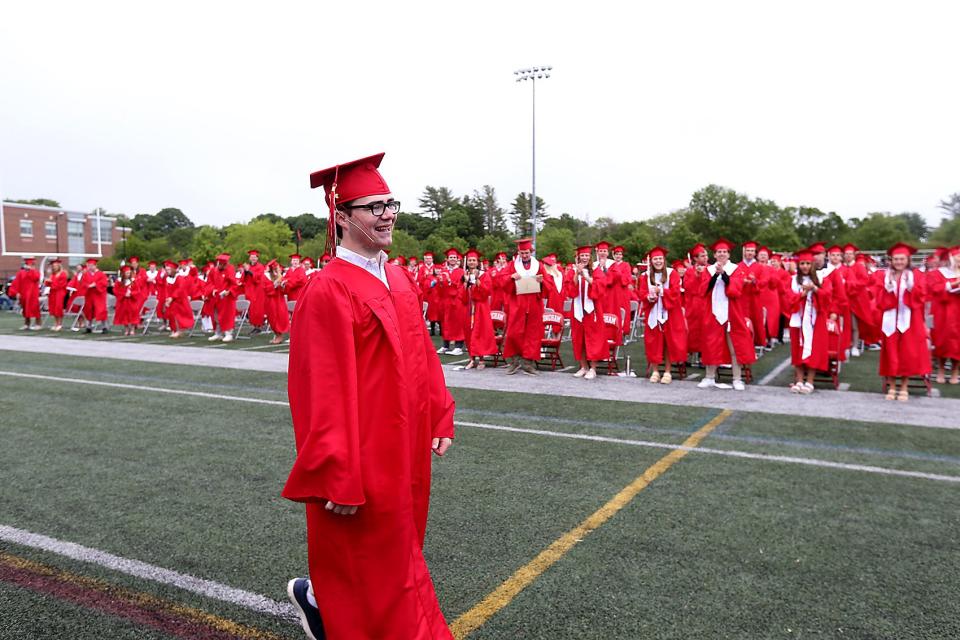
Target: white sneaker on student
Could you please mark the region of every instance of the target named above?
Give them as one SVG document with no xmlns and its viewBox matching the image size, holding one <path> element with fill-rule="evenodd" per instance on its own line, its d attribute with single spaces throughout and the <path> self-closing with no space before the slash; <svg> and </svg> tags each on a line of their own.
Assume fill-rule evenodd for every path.
<svg viewBox="0 0 960 640">
<path fill-rule="evenodd" d="M 744 391 L 745 389 L 745 385 L 743 381 L 738 379 L 734 380 L 732 385 L 734 390 L 739 391 Z"/>
<path fill-rule="evenodd" d="M 716 384 L 715 378 L 704 378 L 701 382 L 697 384 L 697 387 L 702 389 L 714 387 Z"/>
<path fill-rule="evenodd" d="M 447 353 L 447 349 L 444 347 L 440 347 L 437 351 L 438 354 L 445 354 Z"/>
<path fill-rule="evenodd" d="M 448 355 L 457 356 L 459 356 L 463 354 L 463 350 L 462 349 L 458 347 L 448 352 Z"/>
<path fill-rule="evenodd" d="M 853 347 L 850 351 L 850 355 L 853 357 L 860 357 L 861 353 L 860 349 L 856 347 Z"/>
</svg>

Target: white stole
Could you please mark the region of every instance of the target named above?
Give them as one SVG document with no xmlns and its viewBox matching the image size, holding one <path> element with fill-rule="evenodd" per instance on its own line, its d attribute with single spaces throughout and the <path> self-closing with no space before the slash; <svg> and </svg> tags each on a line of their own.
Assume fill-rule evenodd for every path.
<svg viewBox="0 0 960 640">
<path fill-rule="evenodd" d="M 582 275 L 575 276 L 574 280 L 577 284 L 578 292 L 573 303 L 573 314 L 575 319 L 582 322 L 585 315 L 593 312 L 595 308 L 594 302 L 589 296 L 590 287 L 592 283 L 585 280 Z"/>
<path fill-rule="evenodd" d="M 960 278 L 960 273 L 947 266 L 943 266 L 938 269 L 947 282 L 945 288 L 948 293 L 956 293 L 960 291 L 960 287 L 956 288 L 951 288 L 950 281 Z"/>
<path fill-rule="evenodd" d="M 912 309 L 904 303 L 904 293 L 913 289 L 914 283 L 914 270 L 907 268 L 898 281 L 892 280 L 889 269 L 885 279 L 885 290 L 897 294 L 897 307 L 885 310 L 882 317 L 882 332 L 889 337 L 896 332 L 905 333 L 910 327 L 912 316 Z"/>
<path fill-rule="evenodd" d="M 813 303 L 813 289 L 807 292 L 803 305 L 802 316 L 800 311 L 792 313 L 789 323 L 790 328 L 800 328 L 801 332 L 802 359 L 805 360 L 810 357 L 812 352 L 814 328 L 817 317 L 817 312 Z M 791 278 L 791 288 L 794 293 L 802 293 L 802 286 L 797 282 L 796 278 Z M 810 282 L 811 278 L 808 276 L 804 276 L 804 283 Z"/>
<path fill-rule="evenodd" d="M 725 284 L 720 275 L 715 282 L 711 297 L 711 304 L 712 312 L 717 322 L 722 325 L 726 325 L 729 319 L 729 301 L 725 292 Z M 727 262 L 722 271 L 729 276 L 733 274 L 737 267 L 736 263 Z M 715 263 L 707 267 L 708 274 L 712 278 L 718 271 Z"/>
<path fill-rule="evenodd" d="M 538 274 L 539 268 L 539 263 L 535 257 L 531 256 L 530 261 L 530 269 L 524 269 L 522 261 L 518 255 L 514 261 L 515 272 L 521 274 L 521 277 L 534 277 Z"/>
<path fill-rule="evenodd" d="M 663 303 L 663 295 L 658 295 L 649 313 L 647 321 L 648 327 L 652 329 L 659 325 L 665 324 L 668 319 L 668 312 Z M 665 268 L 665 274 L 656 273 L 654 285 L 661 284 L 664 289 L 669 289 L 670 274 L 672 273 L 672 268 Z"/>
</svg>

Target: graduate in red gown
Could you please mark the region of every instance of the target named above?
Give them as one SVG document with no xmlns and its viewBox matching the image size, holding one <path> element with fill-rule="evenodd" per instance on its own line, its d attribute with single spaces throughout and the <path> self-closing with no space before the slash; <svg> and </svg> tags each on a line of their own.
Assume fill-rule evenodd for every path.
<svg viewBox="0 0 960 640">
<path fill-rule="evenodd" d="M 87 269 L 82 281 L 80 291 L 85 297 L 83 313 L 87 321 L 86 333 L 91 333 L 94 328 L 94 322 L 99 323 L 99 331 L 104 334 L 109 332 L 106 325 L 108 312 L 107 307 L 107 295 L 108 281 L 106 275 L 98 267 L 98 259 L 91 258 L 86 261 Z"/>
<path fill-rule="evenodd" d="M 596 376 L 596 368 L 598 361 L 607 360 L 609 350 L 604 319 L 604 301 L 608 290 L 604 273 L 593 266 L 591 261 L 592 247 L 588 245 L 577 249 L 576 259 L 565 280 L 564 291 L 566 297 L 572 300 L 571 317 L 571 336 L 574 355 L 580 366 L 574 376 L 593 380 Z"/>
<path fill-rule="evenodd" d="M 705 294 L 710 278 L 707 269 L 709 265 L 709 256 L 707 248 L 698 242 L 689 252 L 693 264 L 683 276 L 683 286 L 685 294 L 685 315 L 687 326 L 687 347 L 691 362 L 700 362 L 700 353 L 703 349 L 703 327 L 706 315 L 706 301 Z"/>
<path fill-rule="evenodd" d="M 639 280 L 639 295 L 646 323 L 644 334 L 645 352 L 649 367 L 653 369 L 649 380 L 654 383 L 670 384 L 672 381 L 671 364 L 684 362 L 687 354 L 687 329 L 681 302 L 681 280 L 678 270 L 666 267 L 666 248 L 656 246 L 648 254 L 648 271 Z M 665 366 L 662 377 L 659 371 L 659 365 Z"/>
<path fill-rule="evenodd" d="M 296 302 L 299 297 L 302 288 L 306 283 L 306 275 L 304 267 L 301 264 L 301 255 L 292 253 L 289 257 L 290 263 L 289 267 L 284 271 L 282 288 L 288 302 Z"/>
<path fill-rule="evenodd" d="M 279 344 L 283 342 L 290 328 L 288 307 L 283 291 L 283 279 L 282 268 L 277 260 L 271 260 L 266 265 L 261 282 L 264 298 L 264 310 L 267 321 L 274 335 L 269 344 Z"/>
<path fill-rule="evenodd" d="M 113 325 L 123 327 L 123 335 L 134 335 L 135 330 L 140 321 L 140 286 L 133 274 L 132 268 L 129 264 L 121 267 L 120 276 L 113 284 L 113 294 L 116 300 L 114 312 Z"/>
<path fill-rule="evenodd" d="M 813 381 L 817 371 L 825 371 L 828 367 L 828 342 L 830 325 L 837 323 L 837 317 L 831 297 L 831 283 L 827 280 L 822 282 L 813 266 L 813 256 L 807 249 L 796 253 L 798 270 L 796 276 L 791 278 L 788 287 L 783 294 L 783 307 L 789 318 L 791 349 L 791 361 L 795 371 L 795 381 L 789 387 L 793 393 L 808 394 L 814 391 Z"/>
<path fill-rule="evenodd" d="M 442 300 L 440 307 L 442 311 L 441 326 L 442 346 L 437 352 L 456 356 L 463 355 L 466 336 L 464 323 L 465 315 L 466 298 L 464 292 L 463 270 L 460 266 L 462 257 L 459 251 L 455 248 L 449 248 L 446 252 L 446 262 L 439 270 L 436 287 L 439 291 L 438 295 Z"/>
<path fill-rule="evenodd" d="M 421 275 L 418 281 L 427 304 L 427 320 L 429 324 L 429 332 L 431 336 L 440 335 L 442 331 L 443 307 L 444 300 L 438 287 L 440 280 L 440 266 L 434 262 L 435 257 L 432 252 L 424 252 L 421 269 Z"/>
<path fill-rule="evenodd" d="M 946 382 L 945 367 L 946 361 L 951 361 L 951 375 L 949 381 L 952 385 L 960 384 L 960 245 L 947 250 L 947 254 L 936 270 L 927 272 L 927 284 L 934 324 L 931 334 L 935 355 L 938 364 L 936 380 L 940 385 Z"/>
<path fill-rule="evenodd" d="M 768 351 L 772 348 L 774 339 L 780 335 L 780 300 L 782 288 L 782 282 L 779 264 L 775 265 L 770 260 L 772 253 L 768 247 L 762 246 L 757 249 L 757 260 L 764 275 L 764 284 L 758 289 L 757 302 L 762 311 L 765 323 L 765 332 L 766 340 L 765 347 Z"/>
<path fill-rule="evenodd" d="M 190 305 L 190 291 L 192 284 L 189 278 L 189 269 L 185 266 L 178 268 L 178 264 L 168 260 L 164 264 L 166 275 L 164 282 L 164 298 L 165 316 L 170 326 L 171 332 L 169 338 L 176 339 L 181 337 L 185 331 L 190 331 L 194 323 L 194 315 Z"/>
<path fill-rule="evenodd" d="M 634 285 L 631 265 L 624 260 L 625 248 L 619 245 L 612 248 L 613 262 L 609 267 L 605 275 L 607 286 L 604 301 L 605 312 L 617 314 L 620 319 L 621 341 L 629 335 L 631 318 L 630 311 L 631 291 Z"/>
<path fill-rule="evenodd" d="M 497 282 L 498 277 L 508 264 L 508 255 L 504 252 L 500 252 L 496 254 L 493 262 L 490 267 L 489 272 L 493 282 Z M 503 289 L 495 285 L 491 294 L 491 311 L 501 311 L 505 310 L 505 301 Z"/>
<path fill-rule="evenodd" d="M 932 370 L 924 314 L 924 308 L 926 300 L 926 285 L 923 273 L 910 267 L 910 258 L 917 250 L 904 243 L 897 243 L 888 250 L 890 265 L 878 277 L 882 283 L 877 302 L 881 317 L 881 331 L 882 335 L 879 374 L 884 377 L 888 390 L 886 400 L 908 401 L 909 396 L 908 386 L 909 376 L 927 376 Z"/>
<path fill-rule="evenodd" d="M 480 254 L 474 248 L 466 252 L 464 276 L 464 304 L 465 316 L 464 325 L 466 332 L 466 347 L 471 360 L 464 369 L 485 369 L 483 357 L 496 355 L 498 351 L 490 310 L 490 297 L 493 286 L 493 281 L 489 271 L 481 272 L 479 268 Z"/>
<path fill-rule="evenodd" d="M 377 169 L 383 154 L 312 174 L 311 186 L 324 186 L 331 210 L 327 241 L 332 245 L 334 236 L 343 238 L 335 259 L 309 281 L 299 299 L 292 328 L 288 390 L 297 448 L 296 460 L 283 491 L 284 498 L 306 503 L 310 577 L 291 580 L 287 590 L 310 637 L 347 638 L 354 640 L 447 640 L 453 638 L 441 613 L 422 551 L 427 521 L 431 471 L 431 451 L 442 456 L 452 442 L 454 405 L 423 320 L 421 293 L 407 270 L 388 264 L 382 251 L 390 245 L 399 206 Z"/>
<path fill-rule="evenodd" d="M 264 290 L 262 285 L 264 270 L 264 266 L 260 261 L 259 251 L 253 249 L 248 251 L 248 262 L 244 266 L 244 296 L 250 304 L 247 316 L 252 328 L 250 335 L 256 335 L 261 333 L 265 318 L 264 309 Z"/>
<path fill-rule="evenodd" d="M 564 280 L 565 274 L 558 262 L 556 254 L 548 254 L 541 259 L 544 266 L 545 277 L 544 280 L 544 287 L 546 290 L 546 298 L 545 307 L 563 315 L 566 297 L 564 291 Z"/>
<path fill-rule="evenodd" d="M 850 303 L 851 319 L 851 357 L 858 357 L 862 354 L 859 347 L 861 340 L 867 345 L 879 342 L 880 338 L 880 332 L 877 323 L 873 297 L 870 290 L 870 278 L 865 265 L 865 257 L 858 255 L 859 250 L 855 245 L 847 243 L 843 248 L 844 252 L 844 277 L 846 288 L 845 294 Z"/>
<path fill-rule="evenodd" d="M 740 391 L 745 389 L 741 374 L 743 364 L 752 364 L 756 359 L 752 338 L 740 299 L 743 289 L 745 272 L 728 260 L 734 244 L 722 238 L 709 247 L 714 251 L 715 263 L 707 268 L 709 279 L 704 293 L 705 309 L 702 339 L 702 361 L 706 368 L 705 378 L 696 386 L 700 388 L 730 388 L 730 385 L 716 382 L 717 366 L 727 364 L 732 366 L 733 389 Z"/>
<path fill-rule="evenodd" d="M 497 275 L 497 285 L 504 294 L 507 321 L 502 353 L 508 364 L 505 374 L 513 376 L 518 370 L 529 375 L 537 375 L 536 363 L 539 359 L 544 331 L 543 317 L 546 289 L 542 286 L 546 276 L 543 264 L 532 255 L 532 241 L 528 238 L 517 240 L 517 256 Z M 532 282 L 532 287 L 522 289 L 522 293 L 518 291 L 518 287 L 525 287 Z"/>
<path fill-rule="evenodd" d="M 760 300 L 763 289 L 768 288 L 766 268 L 756 260 L 758 245 L 755 241 L 748 241 L 742 245 L 742 253 L 743 259 L 738 268 L 743 271 L 744 284 L 740 300 L 740 304 L 746 317 L 750 319 L 750 324 L 753 330 L 753 336 L 754 346 L 767 347 L 766 321 L 763 307 Z"/>
<path fill-rule="evenodd" d="M 39 300 L 40 296 L 40 290 L 39 286 L 40 276 L 35 263 L 35 258 L 29 257 L 24 259 L 22 268 L 16 274 L 10 288 L 11 296 L 18 299 L 25 324 L 20 330 L 40 330 L 41 316 Z M 35 322 L 31 328 L 31 318 Z"/>
<path fill-rule="evenodd" d="M 54 319 L 54 325 L 51 330 L 57 332 L 62 331 L 62 325 L 65 307 L 64 303 L 67 295 L 68 275 L 62 266 L 62 262 L 58 257 L 50 261 L 51 269 L 50 275 L 46 278 L 45 283 L 49 288 L 48 299 L 48 311 Z"/>
<path fill-rule="evenodd" d="M 232 342 L 234 338 L 233 332 L 235 327 L 237 295 L 243 291 L 242 276 L 230 263 L 231 254 L 223 253 L 216 257 L 214 269 L 210 271 L 208 278 L 211 297 L 214 301 L 214 310 L 215 330 L 213 335 L 209 337 L 208 341 L 215 341 Z"/>
</svg>

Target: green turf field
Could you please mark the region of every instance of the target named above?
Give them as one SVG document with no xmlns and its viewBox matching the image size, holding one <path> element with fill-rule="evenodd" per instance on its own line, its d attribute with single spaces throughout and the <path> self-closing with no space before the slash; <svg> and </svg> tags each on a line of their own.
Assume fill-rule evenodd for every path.
<svg viewBox="0 0 960 640">
<path fill-rule="evenodd" d="M 734 412 L 700 443 L 718 453 L 689 452 L 480 626 L 469 638 L 960 638 L 960 544 L 960 485 L 938 476 L 960 477 L 960 431 Z M 295 452 L 286 406 L 148 392 L 158 387 L 277 402 L 285 402 L 285 376 L 278 374 L 0 351 L 0 371 L 53 377 L 59 380 L 0 377 L 0 525 L 53 537 L 284 601 L 286 580 L 306 571 L 302 507 L 278 497 Z M 451 624 L 549 545 L 586 518 L 670 451 L 620 442 L 624 440 L 677 445 L 717 416 L 718 410 L 454 389 L 460 422 L 554 431 L 553 437 L 461 426 L 449 456 L 437 461 L 426 553 L 444 612 Z M 64 572 L 64 581 L 126 591 L 238 625 L 222 637 L 299 638 L 299 627 L 281 618 L 50 552 L 0 540 L 0 638 L 165 638 L 178 636 L 3 579 L 10 563 L 40 563 L 49 572 Z M 722 455 L 730 451 L 938 475 L 913 477 Z M 75 380 L 143 385 L 145 392 L 69 382 Z M 608 437 L 610 442 L 565 438 L 563 434 Z"/>
</svg>

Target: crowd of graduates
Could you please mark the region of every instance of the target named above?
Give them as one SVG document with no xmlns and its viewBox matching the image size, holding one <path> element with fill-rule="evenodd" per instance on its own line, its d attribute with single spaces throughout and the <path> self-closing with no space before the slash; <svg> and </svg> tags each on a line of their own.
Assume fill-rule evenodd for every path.
<svg viewBox="0 0 960 640">
<path fill-rule="evenodd" d="M 430 252 L 419 257 L 392 256 L 390 263 L 408 271 L 422 293 L 430 333 L 442 336 L 441 353 L 467 356 L 467 369 L 484 369 L 490 356 L 503 357 L 508 375 L 521 372 L 536 376 L 546 329 L 556 315 L 569 322 L 578 378 L 594 379 L 598 363 L 609 360 L 612 346 L 623 344 L 635 321 L 641 322 L 650 381 L 670 385 L 677 365 L 693 362 L 707 369 L 699 387 L 744 389 L 742 367 L 754 363 L 758 351 L 789 340 L 795 375 L 792 392 L 811 394 L 815 375 L 869 348 L 881 350 L 879 373 L 887 381 L 887 399 L 907 401 L 909 378 L 930 375 L 936 360 L 936 382 L 955 384 L 960 381 L 960 247 L 937 250 L 918 269 L 911 266 L 914 249 L 900 242 L 889 249 L 884 266 L 852 245 L 828 247 L 820 243 L 784 256 L 754 242 L 743 243 L 740 263 L 730 261 L 735 245 L 722 238 L 708 247 L 698 244 L 678 260 L 669 261 L 667 248 L 655 247 L 636 265 L 625 260 L 623 247 L 603 243 L 578 248 L 569 264 L 552 254 L 538 259 L 529 240 L 518 241 L 514 257 L 501 253 L 488 260 L 475 251 L 448 250 L 440 262 Z M 19 301 L 27 330 L 40 330 L 40 295 L 44 295 L 54 331 L 62 331 L 65 311 L 80 314 L 73 331 L 108 331 L 108 292 L 115 296 L 112 323 L 130 335 L 142 324 L 146 300 L 156 299 L 155 315 L 174 340 L 193 328 L 197 316 L 191 304 L 201 300 L 200 317 L 211 341 L 233 341 L 239 297 L 249 302 L 246 318 L 254 335 L 269 327 L 279 344 L 289 331 L 290 313 L 306 281 L 332 258 L 324 255 L 317 264 L 294 253 L 286 266 L 274 259 L 264 264 L 253 249 L 239 265 L 225 253 L 200 268 L 188 259 L 141 266 L 137 257 L 126 259 L 116 276 L 108 277 L 92 258 L 71 273 L 55 258 L 41 276 L 33 259 L 27 258 L 8 291 Z M 718 367 L 731 368 L 732 384 L 718 382 Z"/>
</svg>

